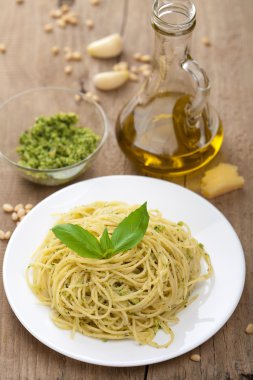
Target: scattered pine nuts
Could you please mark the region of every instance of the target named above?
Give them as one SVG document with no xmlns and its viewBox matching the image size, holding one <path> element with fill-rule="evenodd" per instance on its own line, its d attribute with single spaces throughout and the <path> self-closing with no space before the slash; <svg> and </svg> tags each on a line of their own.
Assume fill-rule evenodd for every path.
<svg viewBox="0 0 253 380">
<path fill-rule="evenodd" d="M 94 101 L 99 103 L 100 101 L 99 97 L 97 97 L 99 96 L 90 92 L 88 92 L 86 93 L 85 94 L 86 99 L 90 99 Z"/>
<path fill-rule="evenodd" d="M 94 27 L 94 21 L 91 19 L 86 19 L 85 23 L 86 25 L 89 29 L 93 29 Z"/>
<path fill-rule="evenodd" d="M 144 70 L 143 69 L 142 74 L 144 77 L 149 77 L 151 75 L 151 71 L 149 70 Z"/>
<path fill-rule="evenodd" d="M 8 240 L 10 238 L 11 234 L 10 230 L 9 232 L 8 230 L 6 233 L 5 231 L 4 238 L 4 239 Z"/>
<path fill-rule="evenodd" d="M 140 55 L 142 56 L 138 59 L 142 62 L 147 63 L 151 62 L 151 58 L 152 59 L 150 55 L 146 54 L 144 55 Z"/>
<path fill-rule="evenodd" d="M 0 53 L 5 54 L 6 52 L 6 48 L 5 44 L 1 43 L 0 46 Z"/>
<path fill-rule="evenodd" d="M 211 46 L 211 43 L 208 37 L 207 36 L 203 36 L 205 37 L 201 37 L 203 38 L 201 39 L 203 44 L 208 47 Z"/>
<path fill-rule="evenodd" d="M 114 71 L 117 71 L 128 70 L 128 63 L 123 61 L 122 62 L 118 62 L 120 63 L 114 65 L 113 68 Z"/>
<path fill-rule="evenodd" d="M 150 70 L 150 65 L 148 64 L 144 64 L 140 66 L 139 67 L 139 71 L 142 72 L 148 70 Z"/>
<path fill-rule="evenodd" d="M 95 6 L 100 5 L 100 0 L 90 0 L 90 4 Z"/>
<path fill-rule="evenodd" d="M 68 65 L 66 67 L 65 65 L 64 71 L 66 75 L 70 75 L 71 74 L 73 70 L 72 66 Z"/>
<path fill-rule="evenodd" d="M 69 24 L 74 26 L 78 24 L 78 20 L 77 16 L 71 15 L 73 16 L 69 16 L 67 20 L 67 21 Z"/>
<path fill-rule="evenodd" d="M 70 8 L 68 4 L 63 4 L 60 9 L 62 10 L 60 11 L 64 14 L 69 12 L 70 10 Z"/>
<path fill-rule="evenodd" d="M 0 240 L 4 240 L 5 239 L 5 235 L 4 231 L 0 230 Z"/>
<path fill-rule="evenodd" d="M 253 324 L 251 323 L 249 324 L 248 324 L 245 330 L 246 333 L 248 334 L 252 334 L 253 332 Z"/>
<path fill-rule="evenodd" d="M 194 354 L 190 356 L 190 359 L 195 362 L 199 362 L 201 360 L 201 356 L 198 354 Z"/>
<path fill-rule="evenodd" d="M 13 212 L 11 216 L 11 218 L 13 221 L 17 221 L 18 220 L 18 216 L 16 212 Z"/>
<path fill-rule="evenodd" d="M 59 54 L 60 50 L 61 49 L 57 46 L 53 46 L 51 49 L 52 54 L 56 56 L 57 55 Z"/>
<path fill-rule="evenodd" d="M 61 18 L 62 19 L 58 19 L 56 23 L 58 27 L 62 28 L 63 30 L 66 26 L 66 22 Z"/>
<path fill-rule="evenodd" d="M 17 213 L 18 218 L 20 219 L 26 214 L 25 210 L 26 209 L 20 208 Z"/>
<path fill-rule="evenodd" d="M 51 18 L 55 18 L 56 19 L 61 17 L 62 15 L 62 13 L 60 9 L 55 9 L 51 11 L 49 15 L 50 15 Z"/>
<path fill-rule="evenodd" d="M 82 98 L 81 95 L 77 94 L 75 94 L 74 98 L 76 102 L 77 103 L 81 102 Z"/>
<path fill-rule="evenodd" d="M 72 59 L 72 54 L 73 53 L 69 52 L 65 55 L 65 59 L 68 61 L 71 61 Z"/>
<path fill-rule="evenodd" d="M 81 53 L 77 51 L 76 51 L 72 53 L 72 60 L 77 61 L 81 61 L 82 59 Z"/>
<path fill-rule="evenodd" d="M 25 210 L 31 210 L 33 207 L 34 206 L 30 203 L 29 203 L 25 205 Z"/>
<path fill-rule="evenodd" d="M 14 211 L 18 212 L 17 211 L 21 208 L 24 208 L 24 205 L 22 204 L 18 204 L 14 207 Z"/>
<path fill-rule="evenodd" d="M 136 82 L 139 80 L 138 75 L 134 74 L 136 73 L 130 72 L 129 75 L 129 80 Z"/>
<path fill-rule="evenodd" d="M 44 25 L 44 31 L 47 33 L 51 33 L 53 31 L 53 27 L 52 24 L 48 24 L 50 23 Z"/>
<path fill-rule="evenodd" d="M 138 52 L 134 54 L 133 57 L 135 60 L 140 61 L 141 55 L 142 57 L 141 53 Z"/>
<path fill-rule="evenodd" d="M 13 212 L 14 208 L 11 204 L 5 203 L 7 204 L 3 204 L 3 208 L 2 206 L 4 212 L 8 213 Z"/>
<path fill-rule="evenodd" d="M 130 69 L 131 72 L 137 74 L 138 72 L 139 71 L 137 66 L 131 66 Z"/>
</svg>

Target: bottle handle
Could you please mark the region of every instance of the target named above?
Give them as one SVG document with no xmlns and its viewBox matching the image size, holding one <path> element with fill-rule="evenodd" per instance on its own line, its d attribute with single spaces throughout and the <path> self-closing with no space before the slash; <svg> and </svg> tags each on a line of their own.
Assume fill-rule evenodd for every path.
<svg viewBox="0 0 253 380">
<path fill-rule="evenodd" d="M 205 71 L 201 68 L 197 62 L 189 57 L 182 63 L 182 67 L 186 72 L 190 74 L 193 80 L 196 85 L 196 93 L 190 103 L 186 105 L 185 114 L 186 112 L 186 123 L 188 127 L 192 127 L 196 128 L 199 120 L 200 119 L 205 106 L 206 106 L 208 97 L 210 92 L 210 84 L 209 79 Z"/>
</svg>

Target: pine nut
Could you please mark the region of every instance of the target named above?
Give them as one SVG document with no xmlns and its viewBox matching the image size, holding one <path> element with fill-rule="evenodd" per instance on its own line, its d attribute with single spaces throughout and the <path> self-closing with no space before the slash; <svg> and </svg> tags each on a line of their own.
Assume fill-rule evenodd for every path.
<svg viewBox="0 0 253 380">
<path fill-rule="evenodd" d="M 72 17 L 68 17 L 67 21 L 69 24 L 74 26 L 78 24 L 78 20 L 77 16 L 70 16 Z"/>
<path fill-rule="evenodd" d="M 25 205 L 25 210 L 31 210 L 33 208 L 33 204 L 29 203 Z"/>
<path fill-rule="evenodd" d="M 4 238 L 4 239 L 8 240 L 10 238 L 11 234 L 10 230 L 9 232 L 8 230 L 6 233 L 5 231 Z"/>
<path fill-rule="evenodd" d="M 73 53 L 69 52 L 65 55 L 65 59 L 68 61 L 71 61 L 72 59 L 72 54 Z"/>
<path fill-rule="evenodd" d="M 17 211 L 21 208 L 24 208 L 24 205 L 22 204 L 18 204 L 14 207 L 14 211 L 18 212 Z"/>
<path fill-rule="evenodd" d="M 148 62 L 146 63 L 151 62 L 151 56 L 147 54 L 143 55 L 142 55 L 139 60 L 142 62 Z"/>
<path fill-rule="evenodd" d="M 63 4 L 61 7 L 61 12 L 64 14 L 69 12 L 70 10 L 70 8 L 68 4 Z"/>
<path fill-rule="evenodd" d="M 21 218 L 22 217 L 26 214 L 25 209 L 21 208 L 20 208 L 17 213 L 18 218 Z"/>
<path fill-rule="evenodd" d="M 20 5 L 24 3 L 24 0 L 16 0 L 16 4 Z"/>
<path fill-rule="evenodd" d="M 57 55 L 59 54 L 60 50 L 61 49 L 57 46 L 53 46 L 51 49 L 52 54 L 56 56 Z"/>
<path fill-rule="evenodd" d="M 5 239 L 5 235 L 4 231 L 0 230 L 0 240 L 4 240 Z"/>
<path fill-rule="evenodd" d="M 12 205 L 7 203 L 5 204 L 3 204 L 3 211 L 7 213 L 13 212 L 14 209 Z"/>
<path fill-rule="evenodd" d="M 246 333 L 248 334 L 252 334 L 253 332 L 253 324 L 251 323 L 249 324 L 248 324 L 245 330 Z"/>
<path fill-rule="evenodd" d="M 128 63 L 123 61 L 122 62 L 118 62 L 120 63 L 114 65 L 113 68 L 114 71 L 128 70 Z"/>
<path fill-rule="evenodd" d="M 151 75 L 151 71 L 149 70 L 144 70 L 142 73 L 143 76 L 145 77 L 149 77 Z"/>
<path fill-rule="evenodd" d="M 99 103 L 100 101 L 100 99 L 98 95 L 97 94 L 93 94 L 93 99 L 94 101 Z"/>
<path fill-rule="evenodd" d="M 6 48 L 5 44 L 1 43 L 0 46 L 0 53 L 5 54 L 6 52 Z"/>
<path fill-rule="evenodd" d="M 64 71 L 66 75 L 71 75 L 71 74 L 73 70 L 72 66 L 68 65 L 69 66 L 65 66 Z"/>
<path fill-rule="evenodd" d="M 82 102 L 81 101 L 82 99 L 81 95 L 77 94 L 75 94 L 75 98 L 74 96 L 76 103 Z"/>
<path fill-rule="evenodd" d="M 47 33 L 51 33 L 53 31 L 53 27 L 52 24 L 45 24 L 44 27 L 44 31 Z"/>
<path fill-rule="evenodd" d="M 129 74 L 129 80 L 137 82 L 139 79 L 137 75 L 135 73 L 131 72 Z"/>
<path fill-rule="evenodd" d="M 13 212 L 11 216 L 11 218 L 13 221 L 17 221 L 18 220 L 18 216 L 16 212 Z"/>
<path fill-rule="evenodd" d="M 138 52 L 134 54 L 133 57 L 135 60 L 140 61 L 141 56 L 142 57 L 141 53 Z"/>
<path fill-rule="evenodd" d="M 201 356 L 198 354 L 194 354 L 190 356 L 190 359 L 195 362 L 199 362 L 201 360 Z"/>
<path fill-rule="evenodd" d="M 50 15 L 51 18 L 55 18 L 56 19 L 61 17 L 62 15 L 62 13 L 60 9 L 55 9 L 51 11 L 49 15 Z"/>
<path fill-rule="evenodd" d="M 86 25 L 89 29 L 93 29 L 94 27 L 94 21 L 91 19 L 86 19 L 85 23 Z"/>
<path fill-rule="evenodd" d="M 139 71 L 137 66 L 131 66 L 130 69 L 131 72 L 137 74 L 138 72 Z"/>
<path fill-rule="evenodd" d="M 81 53 L 77 51 L 76 51 L 72 53 L 72 59 L 75 61 L 81 61 L 82 59 Z"/>
<path fill-rule="evenodd" d="M 66 26 L 66 22 L 61 18 L 62 19 L 58 19 L 56 23 L 58 27 L 62 28 L 63 30 Z"/>
<path fill-rule="evenodd" d="M 90 0 L 91 5 L 98 6 L 96 5 L 100 5 L 100 0 Z"/>
<path fill-rule="evenodd" d="M 204 45 L 208 47 L 211 46 L 211 43 L 208 37 L 206 36 L 204 36 L 204 38 L 203 36 L 201 40 Z"/>
</svg>

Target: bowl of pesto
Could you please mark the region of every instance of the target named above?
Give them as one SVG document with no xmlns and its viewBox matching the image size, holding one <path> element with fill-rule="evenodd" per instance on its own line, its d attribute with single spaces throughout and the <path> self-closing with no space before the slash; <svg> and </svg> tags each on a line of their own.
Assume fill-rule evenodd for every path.
<svg viewBox="0 0 253 380">
<path fill-rule="evenodd" d="M 104 144 L 108 131 L 108 123 L 106 115 L 100 105 L 74 90 L 59 88 L 44 87 L 29 90 L 16 95 L 5 102 L 0 107 L 0 157 L 11 165 L 25 178 L 33 182 L 45 185 L 58 185 L 66 183 L 74 179 L 87 170 Z"/>
</svg>

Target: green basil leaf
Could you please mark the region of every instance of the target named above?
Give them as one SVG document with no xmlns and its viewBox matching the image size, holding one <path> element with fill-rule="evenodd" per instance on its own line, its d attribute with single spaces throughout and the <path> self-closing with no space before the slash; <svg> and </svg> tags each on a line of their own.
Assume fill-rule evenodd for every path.
<svg viewBox="0 0 253 380">
<path fill-rule="evenodd" d="M 142 239 L 147 229 L 149 221 L 149 215 L 147 211 L 147 201 L 142 206 L 128 215 L 118 226 L 114 231 L 111 239 L 113 246 L 113 253 L 116 254 L 121 251 L 125 251 L 132 248 L 138 244 Z"/>
<path fill-rule="evenodd" d="M 95 258 L 99 259 L 103 257 L 103 253 L 100 245 L 98 239 L 86 230 L 81 227 L 82 226 L 71 224 L 61 224 L 51 228 L 56 237 L 69 248 L 78 254 L 83 257 L 90 258 Z"/>
<path fill-rule="evenodd" d="M 103 233 L 100 239 L 100 244 L 103 252 L 107 252 L 106 251 L 113 248 L 113 245 L 109 236 L 107 228 L 105 228 Z"/>
</svg>

